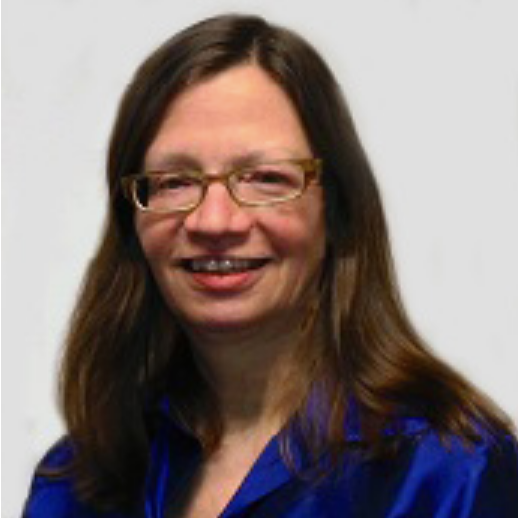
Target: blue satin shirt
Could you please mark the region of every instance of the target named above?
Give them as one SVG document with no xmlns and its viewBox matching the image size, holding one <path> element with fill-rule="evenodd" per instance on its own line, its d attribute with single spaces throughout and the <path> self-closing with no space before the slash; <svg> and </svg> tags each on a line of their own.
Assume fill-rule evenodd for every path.
<svg viewBox="0 0 518 518">
<path fill-rule="evenodd" d="M 506 436 L 484 439 L 469 449 L 454 437 L 446 447 L 423 419 L 403 419 L 398 428 L 404 436 L 401 449 L 394 459 L 382 461 L 366 461 L 352 452 L 345 460 L 339 471 L 317 483 L 297 477 L 287 468 L 280 455 L 278 436 L 274 437 L 266 447 L 236 493 L 219 518 L 518 518 L 518 448 L 514 439 Z M 199 445 L 194 439 L 183 432 L 169 418 L 165 418 L 153 443 L 151 461 L 147 480 L 145 505 L 136 516 L 144 518 L 171 518 L 170 505 L 196 468 L 200 455 Z M 99 514 L 83 505 L 75 498 L 71 479 L 51 480 L 36 475 L 25 508 L 23 518 L 136 518 L 119 513 Z M 45 466 L 59 466 L 71 459 L 70 446 L 63 442 L 49 453 L 43 461 Z M 346 432 L 348 440 L 356 441 L 360 438 L 351 425 Z M 303 455 L 294 458 L 299 468 L 305 469 Z"/>
</svg>

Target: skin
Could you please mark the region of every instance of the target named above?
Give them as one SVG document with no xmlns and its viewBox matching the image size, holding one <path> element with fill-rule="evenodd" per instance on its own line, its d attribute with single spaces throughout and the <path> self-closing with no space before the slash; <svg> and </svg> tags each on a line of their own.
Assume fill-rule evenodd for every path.
<svg viewBox="0 0 518 518">
<path fill-rule="evenodd" d="M 229 335 L 241 340 L 259 334 L 286 331 L 299 319 L 304 300 L 317 275 L 324 253 L 325 238 L 322 191 L 320 186 L 312 184 L 300 199 L 270 207 L 241 207 L 232 200 L 223 184 L 215 183 L 210 186 L 202 204 L 192 212 L 161 216 L 138 212 L 136 218 L 137 232 L 157 283 L 168 305 L 199 341 L 228 341 Z M 297 114 L 285 93 L 266 73 L 256 66 L 246 65 L 234 68 L 187 90 L 171 104 L 161 126 L 145 157 L 145 169 L 150 170 L 164 170 L 180 155 L 200 167 L 208 175 L 219 174 L 251 155 L 264 159 L 276 159 L 310 157 L 312 153 Z M 240 283 L 217 285 L 217 280 L 210 286 L 200 285 L 191 274 L 174 265 L 176 260 L 201 255 L 222 255 L 269 258 L 269 263 Z"/>
<path fill-rule="evenodd" d="M 275 409 L 291 364 L 292 355 L 300 341 L 300 329 L 319 274 L 325 247 L 324 207 L 322 188 L 312 183 L 300 199 L 269 207 L 243 207 L 234 202 L 223 183 L 212 183 L 201 206 L 190 212 L 165 215 L 137 212 L 135 221 L 137 233 L 157 284 L 166 302 L 188 333 L 200 368 L 214 388 L 220 403 L 224 425 L 224 436 L 220 449 L 205 463 L 196 483 L 195 497 L 186 516 L 214 516 L 230 497 L 267 441 L 283 424 Z M 312 157 L 312 151 L 296 111 L 284 91 L 259 67 L 248 64 L 233 68 L 188 89 L 170 105 L 160 128 L 145 157 L 145 170 L 165 170 L 179 160 L 195 165 L 207 175 L 217 175 L 246 161 Z M 206 276 L 203 282 L 177 264 L 177 260 L 207 255 L 267 258 L 268 264 L 244 276 L 225 277 Z"/>
<path fill-rule="evenodd" d="M 249 420 L 253 414 L 264 410 L 273 378 L 277 377 L 300 339 L 300 324 L 306 313 L 310 292 L 315 286 L 324 253 L 325 239 L 322 188 L 313 183 L 299 199 L 269 207 L 243 207 L 234 202 L 223 183 L 212 183 L 201 206 L 190 212 L 165 215 L 137 212 L 135 221 L 137 233 L 158 286 L 171 311 L 176 315 L 191 338 L 200 366 L 219 394 L 228 416 L 241 414 L 241 420 Z M 296 111 L 283 90 L 258 66 L 244 65 L 231 69 L 188 89 L 169 106 L 162 124 L 145 157 L 145 170 L 166 170 L 179 161 L 195 165 L 207 175 L 216 175 L 244 162 L 311 157 L 312 152 Z M 177 264 L 178 260 L 207 255 L 261 258 L 269 259 L 266 265 L 243 276 L 204 276 L 203 282 Z M 257 400 L 243 403 L 243 387 L 247 392 Z"/>
</svg>

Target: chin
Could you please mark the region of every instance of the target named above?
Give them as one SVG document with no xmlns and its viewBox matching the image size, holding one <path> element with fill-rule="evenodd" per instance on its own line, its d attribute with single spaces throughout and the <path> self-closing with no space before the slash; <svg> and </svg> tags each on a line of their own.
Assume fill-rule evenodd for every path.
<svg viewBox="0 0 518 518">
<path fill-rule="evenodd" d="M 268 321 L 267 315 L 239 315 L 234 312 L 231 314 L 214 315 L 214 313 L 210 315 L 187 318 L 182 318 L 185 327 L 190 330 L 195 334 L 209 334 L 226 335 L 234 333 L 238 334 L 256 332 L 260 329 L 264 328 Z"/>
</svg>

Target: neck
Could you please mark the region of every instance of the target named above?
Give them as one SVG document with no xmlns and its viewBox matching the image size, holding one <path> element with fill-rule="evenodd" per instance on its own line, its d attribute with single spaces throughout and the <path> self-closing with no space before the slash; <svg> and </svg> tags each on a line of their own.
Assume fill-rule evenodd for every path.
<svg viewBox="0 0 518 518">
<path fill-rule="evenodd" d="M 289 390 L 293 385 L 293 369 L 297 364 L 296 353 L 301 343 L 300 323 L 294 323 L 281 329 L 236 331 L 232 332 L 189 333 L 190 339 L 198 367 L 216 394 L 220 408 L 225 436 L 246 435 L 255 431 L 271 435 L 277 432 L 284 422 L 287 409 L 296 404 L 295 392 Z"/>
</svg>

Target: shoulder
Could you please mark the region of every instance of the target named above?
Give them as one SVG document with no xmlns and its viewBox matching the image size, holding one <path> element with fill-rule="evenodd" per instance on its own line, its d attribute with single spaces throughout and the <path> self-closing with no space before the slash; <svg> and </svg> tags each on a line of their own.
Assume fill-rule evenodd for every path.
<svg viewBox="0 0 518 518">
<path fill-rule="evenodd" d="M 62 439 L 50 449 L 37 466 L 25 505 L 23 518 L 67 518 L 71 516 L 79 518 L 94 518 L 97 516 L 86 509 L 74 496 L 72 476 L 57 474 L 64 470 L 73 461 L 73 448 L 68 440 Z"/>
<path fill-rule="evenodd" d="M 478 438 L 471 441 L 455 436 L 441 437 L 433 429 L 411 439 L 414 445 L 413 461 L 425 466 L 433 473 L 445 475 L 449 473 L 456 476 L 463 475 L 467 483 L 488 474 L 495 475 L 499 473 L 498 477 L 491 476 L 491 481 L 496 482 L 497 479 L 505 480 L 505 475 L 512 475 L 516 478 L 518 471 L 518 450 L 515 438 L 507 434 L 491 434 L 487 433 L 481 434 Z"/>
<path fill-rule="evenodd" d="M 478 439 L 468 442 L 464 439 L 456 436 L 442 437 L 429 427 L 405 435 L 400 452 L 391 465 L 387 462 L 380 468 L 382 473 L 392 472 L 382 482 L 392 481 L 391 496 L 395 510 L 402 516 L 413 516 L 417 509 L 447 517 L 470 516 L 498 518 L 510 518 L 518 507 L 518 448 L 515 438 L 505 433 L 489 433 L 482 429 Z"/>
</svg>

